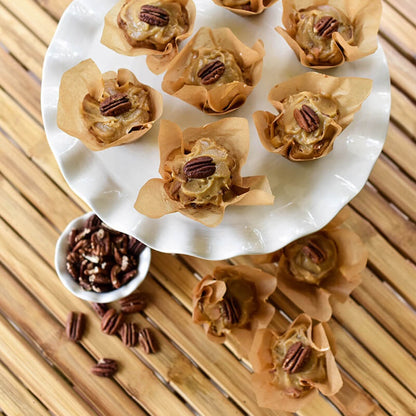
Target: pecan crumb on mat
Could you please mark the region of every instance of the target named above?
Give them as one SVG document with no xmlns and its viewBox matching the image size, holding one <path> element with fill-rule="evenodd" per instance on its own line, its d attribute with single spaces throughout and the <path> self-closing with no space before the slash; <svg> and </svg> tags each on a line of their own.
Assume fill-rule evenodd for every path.
<svg viewBox="0 0 416 416">
<path fill-rule="evenodd" d="M 92 374 L 93 374 L 100 377 L 111 377 L 117 372 L 118 368 L 117 362 L 114 360 L 106 358 L 102 358 L 104 359 L 99 360 L 97 364 L 92 367 L 91 370 Z"/>
<path fill-rule="evenodd" d="M 146 354 L 155 353 L 156 349 L 154 343 L 153 343 L 151 334 L 149 328 L 145 328 L 140 330 L 138 335 L 139 337 L 139 342 L 140 346 L 141 346 Z"/>
<path fill-rule="evenodd" d="M 121 311 L 126 314 L 141 312 L 146 306 L 147 303 L 144 293 L 135 292 L 130 295 L 120 300 L 120 303 Z"/>
<path fill-rule="evenodd" d="M 82 313 L 70 312 L 68 315 L 66 325 L 66 334 L 69 339 L 73 341 L 79 341 L 82 337 L 85 327 L 85 315 Z"/>
<path fill-rule="evenodd" d="M 101 328 L 103 332 L 109 335 L 113 335 L 117 333 L 118 330 L 122 324 L 124 319 L 124 317 L 122 313 L 118 313 L 113 309 L 109 309 L 104 315 L 102 318 L 101 323 Z"/>
</svg>

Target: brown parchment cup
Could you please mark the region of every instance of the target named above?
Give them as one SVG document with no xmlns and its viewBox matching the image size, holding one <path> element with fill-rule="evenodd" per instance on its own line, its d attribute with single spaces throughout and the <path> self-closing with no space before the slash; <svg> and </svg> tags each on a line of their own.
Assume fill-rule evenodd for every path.
<svg viewBox="0 0 416 416">
<path fill-rule="evenodd" d="M 187 44 L 172 62 L 164 76 L 162 88 L 165 92 L 178 98 L 192 105 L 205 113 L 214 115 L 225 114 L 235 110 L 243 105 L 255 86 L 260 80 L 262 71 L 264 52 L 263 42 L 259 40 L 250 48 L 240 41 L 229 28 L 220 28 L 214 29 L 202 27 Z M 193 85 L 185 84 L 184 74 L 193 51 L 201 49 L 214 50 L 220 47 L 232 53 L 242 71 L 245 76 L 246 82 L 236 81 L 208 88 L 203 85 Z"/>
<path fill-rule="evenodd" d="M 275 252 L 260 256 L 251 256 L 254 263 L 266 265 L 262 269 L 277 276 L 279 290 L 295 303 L 299 308 L 314 319 L 324 322 L 329 320 L 332 314 L 333 305 L 337 302 L 345 302 L 351 293 L 361 282 L 361 273 L 365 268 L 367 261 L 367 249 L 358 235 L 349 229 L 339 226 L 338 220 L 335 220 L 321 230 L 295 241 L 284 248 Z M 300 241 L 306 244 L 320 235 L 331 240 L 335 243 L 337 258 L 336 264 L 318 284 L 309 283 L 297 280 L 293 275 L 295 271 L 290 269 L 289 260 L 291 253 L 290 247 Z"/>
<path fill-rule="evenodd" d="M 320 69 L 328 69 L 342 65 L 346 61 L 354 61 L 374 53 L 377 49 L 377 35 L 379 28 L 381 17 L 382 7 L 381 0 L 283 0 L 283 7 L 282 22 L 286 30 L 280 27 L 274 29 L 281 35 L 296 54 L 302 65 L 313 68 Z M 304 51 L 295 39 L 297 28 L 293 17 L 298 11 L 312 7 L 324 6 L 323 5 L 333 6 L 345 14 L 352 24 L 354 33 L 352 45 L 349 43 L 337 32 L 332 33 L 332 38 L 335 43 L 335 48 L 339 49 L 341 60 L 337 65 L 311 65 L 308 61 Z"/>
<path fill-rule="evenodd" d="M 275 115 L 267 111 L 258 111 L 254 113 L 253 117 L 260 140 L 263 145 L 268 151 L 279 154 L 292 161 L 304 161 L 317 159 L 326 155 L 332 150 L 335 139 L 353 120 L 355 113 L 361 108 L 362 104 L 369 95 L 372 87 L 372 80 L 364 78 L 352 77 L 335 77 L 313 72 L 307 72 L 275 86 L 270 91 L 268 99 L 279 113 Z M 322 136 L 319 142 L 319 148 L 311 154 L 305 154 L 297 150 L 293 140 L 277 148 L 272 145 L 271 140 L 275 135 L 275 127 L 284 110 L 282 102 L 285 98 L 301 92 L 311 92 L 332 99 L 338 106 L 338 119 L 328 124 L 327 128 L 322 132 Z"/>
<path fill-rule="evenodd" d="M 82 62 L 65 72 L 62 77 L 60 85 L 58 106 L 57 111 L 57 124 L 59 128 L 70 135 L 79 139 L 91 150 L 96 151 L 133 142 L 141 137 L 152 128 L 155 121 L 161 116 L 163 109 L 163 100 L 161 94 L 157 91 L 149 86 L 140 83 L 132 72 L 126 69 L 119 69 L 117 73 L 112 71 L 102 74 L 93 60 L 89 59 Z M 130 128 L 131 132 L 124 135 L 118 139 L 108 143 L 104 143 L 89 131 L 88 127 L 84 120 L 82 113 L 82 107 L 85 96 L 89 95 L 98 101 L 101 99 L 104 91 L 104 80 L 115 79 L 120 86 L 129 83 L 134 85 L 143 86 L 149 91 L 152 110 L 152 119 L 145 124 L 133 123 Z"/>
<path fill-rule="evenodd" d="M 234 13 L 244 16 L 252 16 L 260 14 L 267 8 L 268 8 L 277 2 L 279 0 L 251 0 L 249 3 L 249 8 L 241 8 L 235 7 L 225 6 L 223 0 L 212 0 L 215 4 L 228 10 Z"/>
<path fill-rule="evenodd" d="M 273 293 L 276 287 L 276 278 L 256 268 L 248 266 L 223 266 L 214 268 L 212 275 L 208 275 L 203 278 L 193 290 L 193 321 L 198 324 L 202 325 L 207 335 L 208 339 L 217 343 L 222 343 L 226 341 L 228 335 L 232 335 L 233 340 L 237 341 L 243 353 L 247 355 L 251 346 L 256 330 L 267 327 L 275 312 L 275 308 L 267 302 L 268 297 Z M 237 327 L 225 329 L 223 335 L 217 335 L 212 330 L 212 323 L 200 309 L 200 303 L 213 307 L 217 307 L 217 319 L 221 319 L 221 303 L 227 290 L 227 285 L 223 279 L 229 276 L 253 283 L 255 287 L 255 299 L 257 303 L 257 309 L 251 316 L 249 322 L 241 328 Z"/>
<path fill-rule="evenodd" d="M 128 42 L 123 31 L 118 25 L 117 21 L 120 10 L 127 0 L 120 0 L 115 5 L 107 14 L 104 21 L 104 27 L 101 39 L 101 43 L 118 53 L 129 56 L 147 55 L 146 63 L 151 71 L 156 74 L 163 73 L 166 69 L 171 61 L 178 54 L 178 46 L 180 42 L 190 36 L 193 30 L 196 13 L 195 5 L 192 0 L 174 0 L 185 8 L 188 14 L 189 27 L 187 31 L 167 44 L 163 51 L 158 51 L 154 49 L 143 47 L 134 47 Z M 144 5 L 153 3 L 148 0 L 135 0 Z"/>
<path fill-rule="evenodd" d="M 240 172 L 242 166 L 246 161 L 249 148 L 249 129 L 247 120 L 243 118 L 231 117 L 197 128 L 189 128 L 182 131 L 178 125 L 168 120 L 162 120 L 160 125 L 159 136 L 160 163 L 159 172 L 163 179 L 154 178 L 148 181 L 140 190 L 135 205 L 137 211 L 151 218 L 159 218 L 169 213 L 178 212 L 209 227 L 214 227 L 220 224 L 223 218 L 225 209 L 228 205 L 272 205 L 274 200 L 267 178 L 262 176 L 241 177 Z M 196 208 L 188 207 L 182 203 L 171 198 L 165 190 L 165 184 L 171 179 L 170 174 L 164 168 L 166 162 L 171 154 L 179 149 L 184 155 L 184 149 L 201 138 L 210 138 L 228 150 L 230 155 L 236 162 L 236 167 L 232 174 L 232 185 L 243 189 L 243 193 L 238 195 L 217 207 L 210 206 L 206 207 L 202 206 Z"/>
<path fill-rule="evenodd" d="M 254 372 L 252 376 L 252 384 L 259 406 L 272 409 L 293 412 L 298 411 L 310 402 L 319 391 L 326 396 L 331 396 L 337 393 L 341 389 L 343 382 L 334 357 L 335 351 L 335 345 L 334 338 L 327 324 L 322 322 L 313 326 L 311 317 L 305 314 L 301 314 L 294 320 L 285 333 L 280 335 L 275 331 L 267 328 L 261 329 L 257 332 L 253 341 L 249 356 L 249 360 L 252 365 Z M 322 381 L 317 382 L 312 379 L 304 378 L 313 388 L 300 397 L 296 398 L 286 394 L 283 388 L 273 382 L 273 371 L 274 365 L 272 357 L 272 348 L 275 343 L 279 341 L 284 340 L 287 333 L 298 326 L 306 326 L 307 339 L 312 349 L 317 351 L 324 352 L 326 373 L 326 379 Z"/>
</svg>

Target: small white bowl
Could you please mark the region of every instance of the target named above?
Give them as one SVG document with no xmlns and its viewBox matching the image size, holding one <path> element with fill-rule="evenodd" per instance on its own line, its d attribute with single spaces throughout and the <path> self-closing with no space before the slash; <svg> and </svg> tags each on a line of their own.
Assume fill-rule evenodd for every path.
<svg viewBox="0 0 416 416">
<path fill-rule="evenodd" d="M 151 251 L 148 246 L 142 251 L 139 258 L 138 273 L 131 281 L 117 289 L 107 292 L 99 293 L 85 290 L 71 277 L 66 268 L 66 257 L 68 253 L 68 238 L 72 229 L 81 228 L 89 217 L 95 213 L 91 212 L 77 218 L 70 222 L 57 240 L 55 254 L 55 266 L 58 276 L 65 287 L 73 294 L 77 297 L 90 302 L 103 303 L 107 303 L 112 302 L 127 296 L 133 292 L 144 280 L 148 272 L 151 259 Z"/>
</svg>

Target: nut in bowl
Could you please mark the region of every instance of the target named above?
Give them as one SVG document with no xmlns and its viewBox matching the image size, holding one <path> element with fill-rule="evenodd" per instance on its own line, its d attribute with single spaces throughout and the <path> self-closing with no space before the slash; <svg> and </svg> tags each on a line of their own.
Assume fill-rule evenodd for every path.
<svg viewBox="0 0 416 416">
<path fill-rule="evenodd" d="M 55 255 L 55 266 L 58 276 L 65 287 L 76 296 L 89 302 L 106 303 L 120 299 L 129 295 L 142 283 L 146 276 L 150 265 L 151 255 L 151 250 L 139 241 L 127 235 L 109 228 L 93 213 L 89 213 L 75 219 L 69 223 L 57 241 Z"/>
</svg>

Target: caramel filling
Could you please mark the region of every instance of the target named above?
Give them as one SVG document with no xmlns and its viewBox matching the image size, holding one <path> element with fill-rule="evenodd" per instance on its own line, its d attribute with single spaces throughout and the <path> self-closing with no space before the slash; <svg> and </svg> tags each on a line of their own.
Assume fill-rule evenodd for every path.
<svg viewBox="0 0 416 416">
<path fill-rule="evenodd" d="M 285 334 L 283 338 L 275 341 L 271 348 L 273 367 L 271 371 L 272 375 L 272 383 L 284 390 L 287 395 L 296 398 L 303 396 L 312 388 L 311 382 L 317 383 L 324 382 L 327 377 L 324 352 L 315 350 L 311 345 L 306 334 L 307 327 L 302 325 L 293 328 Z M 301 343 L 303 347 L 311 350 L 297 372 L 291 372 L 284 369 L 288 351 L 296 343 Z"/>
<path fill-rule="evenodd" d="M 135 0 L 127 0 L 120 10 L 118 17 L 118 26 L 122 29 L 129 44 L 135 47 L 142 47 L 154 49 L 159 51 L 163 51 L 168 43 L 172 42 L 177 37 L 185 33 L 189 29 L 188 15 L 185 8 L 175 1 L 162 1 L 150 2 L 147 4 L 160 8 L 169 15 L 169 21 L 167 25 L 163 26 L 152 25 L 140 20 L 140 13 L 143 2 Z"/>
<path fill-rule="evenodd" d="M 202 138 L 193 143 L 191 149 L 186 149 L 185 154 L 177 152 L 173 153 L 165 165 L 165 169 L 170 173 L 172 180 L 166 185 L 166 189 L 171 198 L 179 201 L 185 205 L 189 205 L 194 207 L 210 205 L 219 206 L 225 201 L 234 196 L 231 190 L 231 179 L 232 173 L 236 168 L 236 163 L 227 150 L 209 138 Z M 189 178 L 184 171 L 184 167 L 187 163 L 196 158 L 203 156 L 208 156 L 212 159 L 211 163 L 215 164 L 215 172 L 210 176 L 203 178 Z"/>
<path fill-rule="evenodd" d="M 133 129 L 148 122 L 152 117 L 152 111 L 149 91 L 146 87 L 129 83 L 119 85 L 116 79 L 104 80 L 104 91 L 102 96 L 99 101 L 96 100 L 88 94 L 84 99 L 82 105 L 82 116 L 90 132 L 96 137 L 98 142 L 105 143 L 110 143 L 115 141 L 127 134 Z M 114 116 L 104 116 L 100 110 L 100 103 L 109 97 L 117 94 L 124 94 L 131 104 L 130 110 Z"/>
<path fill-rule="evenodd" d="M 288 261 L 289 270 L 293 277 L 297 280 L 311 284 L 319 285 L 323 279 L 327 277 L 332 270 L 336 267 L 338 259 L 337 250 L 334 241 L 321 234 L 317 234 L 312 237 L 301 238 L 288 246 L 284 249 L 284 253 Z"/>
<path fill-rule="evenodd" d="M 274 128 L 274 137 L 272 137 L 271 142 L 274 147 L 279 148 L 293 141 L 298 151 L 304 154 L 310 154 L 319 149 L 321 139 L 329 124 L 332 120 L 336 121 L 338 118 L 338 111 L 336 103 L 331 98 L 305 91 L 288 97 L 282 101 L 283 106 L 283 110 Z M 295 117 L 294 113 L 295 109 L 301 110 L 303 105 L 307 105 L 316 113 L 319 118 L 319 126 L 313 131 L 309 132 L 301 127 Z"/>
<path fill-rule="evenodd" d="M 312 7 L 298 11 L 294 17 L 296 25 L 296 33 L 292 35 L 299 45 L 304 51 L 311 65 L 318 65 L 322 64 L 329 65 L 336 65 L 342 62 L 343 56 L 332 36 L 321 36 L 316 29 L 317 24 L 323 17 L 331 17 L 338 22 L 336 30 L 351 45 L 354 41 L 353 34 L 353 26 L 346 15 L 334 7 L 323 5 L 325 6 Z"/>
</svg>

